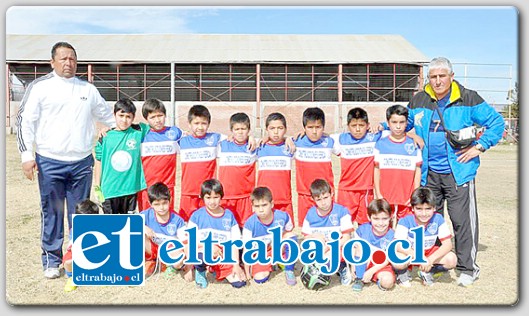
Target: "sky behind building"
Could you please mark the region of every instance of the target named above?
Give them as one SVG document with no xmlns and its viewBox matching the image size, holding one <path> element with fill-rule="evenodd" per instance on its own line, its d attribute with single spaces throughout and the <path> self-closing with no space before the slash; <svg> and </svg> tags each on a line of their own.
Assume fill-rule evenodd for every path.
<svg viewBox="0 0 529 316">
<path fill-rule="evenodd" d="M 144 7 L 72 6 L 53 7 L 49 6 L 11 6 L 6 13 L 6 34 L 150 34 L 173 33 L 222 34 L 399 34 L 430 58 L 444 55 L 454 63 L 456 76 L 471 88 L 479 90 L 490 103 L 507 103 L 506 90 L 513 88 L 518 77 L 519 13 L 515 7 L 501 6 L 454 6 L 450 7 L 420 6 L 389 6 L 369 7 L 365 6 L 269 7 L 224 7 L 148 6 Z"/>
</svg>

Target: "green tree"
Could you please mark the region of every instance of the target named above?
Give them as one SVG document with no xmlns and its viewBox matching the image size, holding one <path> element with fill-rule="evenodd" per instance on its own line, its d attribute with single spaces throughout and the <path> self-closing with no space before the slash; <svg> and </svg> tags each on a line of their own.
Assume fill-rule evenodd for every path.
<svg viewBox="0 0 529 316">
<path fill-rule="evenodd" d="M 518 84 L 516 81 L 514 90 L 510 90 L 508 96 L 508 100 L 510 100 L 511 104 L 509 105 L 510 109 L 510 116 L 512 118 L 519 118 L 519 109 L 518 92 L 519 86 L 518 88 Z M 506 116 L 508 116 L 509 115 L 509 111 L 507 111 Z"/>
</svg>

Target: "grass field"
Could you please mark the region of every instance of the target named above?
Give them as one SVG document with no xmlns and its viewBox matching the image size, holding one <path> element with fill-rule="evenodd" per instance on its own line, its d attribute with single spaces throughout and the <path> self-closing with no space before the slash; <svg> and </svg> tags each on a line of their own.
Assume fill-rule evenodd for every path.
<svg viewBox="0 0 529 316">
<path fill-rule="evenodd" d="M 260 285 L 253 283 L 248 287 L 238 290 L 225 283 L 213 283 L 205 290 L 196 289 L 193 283 L 186 283 L 179 275 L 169 279 L 156 275 L 147 280 L 143 287 L 81 287 L 70 293 L 63 293 L 65 278 L 47 280 L 43 276 L 40 258 L 40 209 L 37 183 L 25 179 L 22 173 L 14 135 L 6 135 L 6 295 L 8 304 L 21 305 L 170 305 L 382 305 L 480 305 L 511 305 L 516 303 L 519 297 L 519 243 L 518 170 L 518 146 L 499 145 L 484 154 L 476 182 L 480 225 L 480 238 L 478 262 L 481 268 L 480 278 L 471 289 L 458 287 L 455 282 L 457 277 L 454 271 L 446 274 L 433 287 L 424 287 L 415 275 L 411 288 L 398 288 L 383 293 L 375 286 L 368 286 L 360 293 L 353 292 L 350 287 L 341 286 L 337 277 L 333 277 L 332 285 L 324 291 L 314 292 L 305 289 L 300 282 L 294 287 L 286 286 L 282 272 L 273 272 L 270 282 Z M 338 177 L 339 165 L 335 159 L 335 176 Z M 299 275 L 299 266 L 295 273 Z"/>
</svg>

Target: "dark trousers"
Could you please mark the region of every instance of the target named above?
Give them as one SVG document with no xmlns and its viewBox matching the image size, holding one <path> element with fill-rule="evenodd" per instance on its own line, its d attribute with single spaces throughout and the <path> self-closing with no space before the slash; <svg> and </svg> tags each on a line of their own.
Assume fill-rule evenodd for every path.
<svg viewBox="0 0 529 316">
<path fill-rule="evenodd" d="M 137 193 L 129 195 L 116 197 L 106 199 L 102 204 L 103 210 L 105 214 L 127 214 L 134 213 L 136 209 L 137 203 Z"/>
<path fill-rule="evenodd" d="M 67 162 L 47 158 L 37 154 L 36 159 L 38 170 L 38 178 L 41 202 L 41 237 L 42 259 L 43 268 L 58 267 L 62 262 L 62 249 L 64 237 L 64 208 L 66 200 L 68 224 L 70 229 L 72 224 L 72 216 L 75 212 L 75 208 L 78 203 L 90 197 L 94 160 L 92 154 L 79 161 Z"/>
<path fill-rule="evenodd" d="M 479 229 L 476 194 L 475 187 L 475 181 L 473 180 L 459 186 L 456 183 L 452 174 L 440 174 L 429 170 L 427 180 L 427 187 L 431 189 L 435 193 L 438 212 L 443 213 L 445 200 L 447 203 L 447 208 L 453 228 L 455 243 L 455 252 L 457 256 L 457 265 L 456 269 L 464 273 L 472 275 L 477 278 L 479 274 L 479 267 L 476 262 L 478 247 Z"/>
</svg>

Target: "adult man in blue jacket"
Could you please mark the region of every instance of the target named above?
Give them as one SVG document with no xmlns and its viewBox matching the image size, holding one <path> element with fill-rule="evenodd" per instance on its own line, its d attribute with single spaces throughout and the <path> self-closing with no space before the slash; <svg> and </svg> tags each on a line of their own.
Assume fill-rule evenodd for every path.
<svg viewBox="0 0 529 316">
<path fill-rule="evenodd" d="M 431 188 L 436 195 L 437 209 L 442 213 L 446 199 L 448 212 L 453 225 L 455 240 L 455 248 L 458 261 L 456 269 L 460 272 L 458 284 L 465 287 L 472 285 L 479 275 L 479 267 L 476 263 L 478 244 L 478 220 L 475 184 L 475 177 L 480 163 L 479 155 L 498 143 L 502 136 L 505 126 L 502 116 L 475 92 L 464 87 L 455 80 L 452 66 L 449 60 L 443 57 L 433 58 L 428 67 L 428 77 L 429 81 L 424 90 L 416 94 L 408 104 L 409 110 L 408 129 L 415 128 L 416 134 L 424 139 L 421 184 Z M 470 146 L 463 149 L 457 149 L 451 146 L 445 137 L 445 128 L 451 131 L 457 131 L 475 125 L 486 127 L 481 137 Z"/>
</svg>

